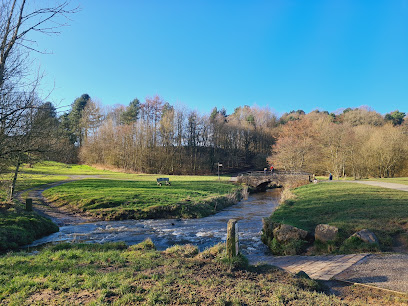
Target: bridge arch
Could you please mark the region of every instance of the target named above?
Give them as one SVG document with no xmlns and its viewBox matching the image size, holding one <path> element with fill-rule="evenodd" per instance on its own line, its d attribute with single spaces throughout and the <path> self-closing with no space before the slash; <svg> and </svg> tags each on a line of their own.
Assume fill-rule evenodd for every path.
<svg viewBox="0 0 408 306">
<path fill-rule="evenodd" d="M 261 171 L 252 171 L 239 174 L 237 178 L 237 182 L 244 183 L 249 186 L 257 190 L 265 190 L 270 185 L 280 186 L 284 186 L 290 183 L 297 182 L 301 184 L 305 184 L 310 182 L 311 176 L 309 173 L 301 172 L 297 172 L 279 171 L 272 173 Z"/>
</svg>

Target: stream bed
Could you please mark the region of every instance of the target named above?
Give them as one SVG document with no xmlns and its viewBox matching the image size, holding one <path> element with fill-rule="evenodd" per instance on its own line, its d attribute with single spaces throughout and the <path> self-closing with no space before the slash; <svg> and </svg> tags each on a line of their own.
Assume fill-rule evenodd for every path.
<svg viewBox="0 0 408 306">
<path fill-rule="evenodd" d="M 169 219 L 147 220 L 103 221 L 78 224 L 59 227 L 60 231 L 35 241 L 27 247 L 39 246 L 43 244 L 61 242 L 77 242 L 98 243 L 123 241 L 130 245 L 139 243 L 150 237 L 158 250 L 163 250 L 173 245 L 190 243 L 198 246 L 201 251 L 220 242 L 225 242 L 228 219 L 238 219 L 240 252 L 245 255 L 263 255 L 268 253 L 268 249 L 260 240 L 262 225 L 262 218 L 269 217 L 278 205 L 280 189 L 270 189 L 265 192 L 250 194 L 247 200 L 243 200 L 236 204 L 214 215 L 199 219 Z"/>
</svg>

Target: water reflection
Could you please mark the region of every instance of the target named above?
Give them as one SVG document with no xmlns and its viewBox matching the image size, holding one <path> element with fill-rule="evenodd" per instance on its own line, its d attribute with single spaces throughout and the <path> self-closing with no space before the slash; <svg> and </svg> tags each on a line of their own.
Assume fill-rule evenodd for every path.
<svg viewBox="0 0 408 306">
<path fill-rule="evenodd" d="M 262 226 L 262 218 L 270 216 L 277 206 L 280 190 L 273 189 L 263 193 L 252 194 L 245 200 L 212 216 L 200 219 L 191 219 L 143 220 L 104 221 L 72 225 L 60 227 L 59 232 L 35 241 L 31 246 L 36 246 L 47 243 L 69 241 L 98 243 L 123 241 L 130 245 L 138 243 L 150 237 L 158 249 L 162 250 L 175 244 L 191 243 L 198 246 L 201 250 L 226 240 L 226 229 L 228 220 L 232 218 L 238 219 L 240 243 L 240 251 L 246 255 L 264 255 L 267 249 L 260 240 L 260 233 Z"/>
</svg>

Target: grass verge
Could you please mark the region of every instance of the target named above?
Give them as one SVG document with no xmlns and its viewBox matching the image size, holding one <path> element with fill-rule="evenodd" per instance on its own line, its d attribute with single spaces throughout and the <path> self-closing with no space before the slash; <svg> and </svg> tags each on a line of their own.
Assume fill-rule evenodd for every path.
<svg viewBox="0 0 408 306">
<path fill-rule="evenodd" d="M 0 303 L 12 305 L 52 304 L 123 305 L 183 304 L 226 305 L 345 305 L 344 301 L 318 291 L 320 286 L 316 281 L 297 277 L 270 266 L 250 267 L 246 269 L 234 268 L 217 260 L 203 259 L 193 251 L 190 257 L 181 256 L 173 250 L 165 252 L 156 251 L 150 243 L 129 247 L 120 243 L 114 244 L 64 244 L 48 247 L 36 254 L 18 253 L 0 257 Z M 351 299 L 351 304 L 364 304 L 365 296 Z M 400 302 L 393 297 L 387 301 Z M 384 297 L 379 298 L 384 302 Z"/>
<path fill-rule="evenodd" d="M 311 184 L 292 190 L 296 197 L 282 204 L 269 219 L 273 222 L 284 223 L 312 232 L 318 224 L 329 224 L 339 228 L 339 238 L 335 246 L 330 246 L 330 251 L 334 253 L 338 252 L 347 253 L 359 251 L 355 241 L 345 240 L 355 232 L 365 228 L 374 232 L 378 236 L 381 250 L 388 250 L 392 247 L 393 236 L 404 233 L 408 230 L 408 192 L 343 182 L 328 182 L 330 183 Z M 361 244 L 362 251 L 367 251 L 366 246 Z"/>
</svg>

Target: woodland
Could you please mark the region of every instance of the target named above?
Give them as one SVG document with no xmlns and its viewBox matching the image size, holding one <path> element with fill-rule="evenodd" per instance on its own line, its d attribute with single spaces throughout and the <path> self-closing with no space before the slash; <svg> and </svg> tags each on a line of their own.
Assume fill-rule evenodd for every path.
<svg viewBox="0 0 408 306">
<path fill-rule="evenodd" d="M 142 103 L 136 98 L 126 106 L 122 105 L 104 109 L 85 94 L 74 101 L 71 111 L 57 119 L 62 129 L 61 134 L 65 136 L 64 142 L 70 144 L 71 149 L 67 150 L 68 155 L 58 154 L 66 161 L 100 165 L 145 173 L 188 174 L 206 174 L 215 173 L 218 163 L 222 163 L 224 172 L 234 172 L 252 169 L 260 170 L 272 164 L 275 168 L 290 171 L 306 171 L 319 175 L 331 173 L 336 177 L 389 177 L 407 175 L 408 125 L 403 112 L 395 111 L 384 116 L 366 107 L 344 109 L 336 114 L 317 110 L 307 113 L 301 110 L 286 113 L 279 117 L 267 108 L 245 106 L 236 108 L 232 114 L 227 114 L 225 110 L 214 108 L 210 114 L 202 115 L 193 110 L 174 107 L 159 97 L 148 98 Z"/>
</svg>

